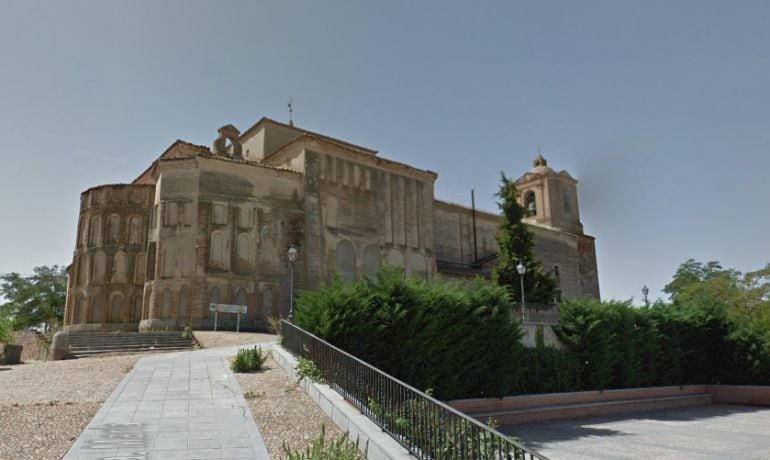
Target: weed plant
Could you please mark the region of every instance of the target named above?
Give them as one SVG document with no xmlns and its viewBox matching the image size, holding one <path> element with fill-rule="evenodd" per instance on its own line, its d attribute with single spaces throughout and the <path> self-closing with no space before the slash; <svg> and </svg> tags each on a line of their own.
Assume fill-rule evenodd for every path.
<svg viewBox="0 0 770 460">
<path fill-rule="evenodd" d="M 325 426 L 322 424 L 320 436 L 314 440 L 311 446 L 302 451 L 290 450 L 284 440 L 283 449 L 285 454 L 285 458 L 289 460 L 366 460 L 366 454 L 359 451 L 357 441 L 355 444 L 349 441 L 347 432 L 340 438 L 330 441 L 325 440 Z"/>
<path fill-rule="evenodd" d="M 261 347 L 257 346 L 253 348 L 239 349 L 236 356 L 231 365 L 231 369 L 235 372 L 242 373 L 255 372 L 253 371 L 261 370 L 267 358 L 267 354 L 263 354 Z"/>
</svg>

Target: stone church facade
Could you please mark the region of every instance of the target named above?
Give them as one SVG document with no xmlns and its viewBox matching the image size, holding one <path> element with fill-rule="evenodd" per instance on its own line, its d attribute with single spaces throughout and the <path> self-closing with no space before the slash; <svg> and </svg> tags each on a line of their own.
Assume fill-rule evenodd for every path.
<svg viewBox="0 0 770 460">
<path fill-rule="evenodd" d="M 292 245 L 298 248 L 298 259 L 293 263 L 294 289 L 314 289 L 338 273 L 343 281 L 353 281 L 372 274 L 383 264 L 403 267 L 407 276 L 458 278 L 489 274 L 495 262 L 498 216 L 434 199 L 434 183 L 438 174 L 379 157 L 376 151 L 265 118 L 243 133 L 230 125 L 221 128 L 212 148 L 176 141 L 131 184 L 111 184 L 91 188 L 82 193 L 76 246 L 69 272 L 65 320 L 67 330 L 144 330 L 213 327 L 213 315 L 207 306 L 211 303 L 248 305 L 248 314 L 240 323 L 250 329 L 264 326 L 266 318 L 286 315 L 289 307 L 290 265 L 285 252 Z M 583 234 L 578 211 L 576 182 L 567 172 L 554 172 L 540 156 L 534 167 L 517 181 L 523 205 L 532 210 L 528 222 L 536 237 L 536 257 L 557 276 L 563 297 L 600 297 L 593 237 Z M 220 315 L 221 325 L 235 319 Z"/>
</svg>

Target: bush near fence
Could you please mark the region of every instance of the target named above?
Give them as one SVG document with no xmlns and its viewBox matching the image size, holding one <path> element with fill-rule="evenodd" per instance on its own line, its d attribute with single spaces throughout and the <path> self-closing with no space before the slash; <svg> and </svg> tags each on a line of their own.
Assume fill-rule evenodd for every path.
<svg viewBox="0 0 770 460">
<path fill-rule="evenodd" d="M 526 349 L 519 342 L 521 331 L 517 319 L 511 317 L 510 299 L 505 290 L 489 282 L 478 280 L 472 284 L 432 282 L 404 278 L 400 271 L 385 268 L 373 279 L 354 284 L 333 283 L 320 290 L 301 294 L 297 300 L 295 324 L 418 388 L 429 389 L 442 400 L 522 394 L 688 384 L 770 384 L 770 333 L 756 323 L 731 315 L 725 307 L 718 305 L 657 305 L 647 308 L 635 308 L 628 302 L 585 300 L 564 302 L 560 307 L 561 323 L 555 330 L 566 349 L 559 350 L 540 344 L 536 348 Z"/>
<path fill-rule="evenodd" d="M 519 324 L 512 320 L 509 296 L 505 289 L 481 280 L 472 285 L 422 281 L 414 278 L 405 280 L 402 271 L 384 268 L 373 279 L 354 284 L 343 284 L 337 281 L 320 290 L 304 292 L 297 299 L 294 321 L 297 325 L 384 371 L 421 389 L 430 389 L 443 400 L 470 396 L 481 397 L 503 396 L 514 365 L 510 352 L 517 346 L 521 332 Z"/>
</svg>

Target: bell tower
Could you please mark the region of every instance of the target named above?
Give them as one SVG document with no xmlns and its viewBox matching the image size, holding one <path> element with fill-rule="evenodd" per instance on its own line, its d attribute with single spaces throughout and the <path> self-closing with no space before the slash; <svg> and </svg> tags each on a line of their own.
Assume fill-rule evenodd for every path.
<svg viewBox="0 0 770 460">
<path fill-rule="evenodd" d="M 556 172 L 548 166 L 547 160 L 539 153 L 534 162 L 534 167 L 515 182 L 516 187 L 519 193 L 519 203 L 527 210 L 529 215 L 523 221 L 527 223 L 557 229 L 574 234 L 583 234 L 583 227 L 580 221 L 577 192 L 577 181 L 565 171 Z"/>
</svg>

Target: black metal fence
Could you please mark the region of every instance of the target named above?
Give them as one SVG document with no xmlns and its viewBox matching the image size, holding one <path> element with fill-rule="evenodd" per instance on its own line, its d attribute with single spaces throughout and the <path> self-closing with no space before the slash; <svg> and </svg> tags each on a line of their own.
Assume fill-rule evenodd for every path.
<svg viewBox="0 0 770 460">
<path fill-rule="evenodd" d="M 419 459 L 442 460 L 504 460 L 547 460 L 547 458 L 523 446 L 504 435 L 421 391 L 383 372 L 350 354 L 288 322 L 282 321 L 282 345 L 296 356 L 311 360 L 320 371 L 323 380 Z"/>
</svg>

